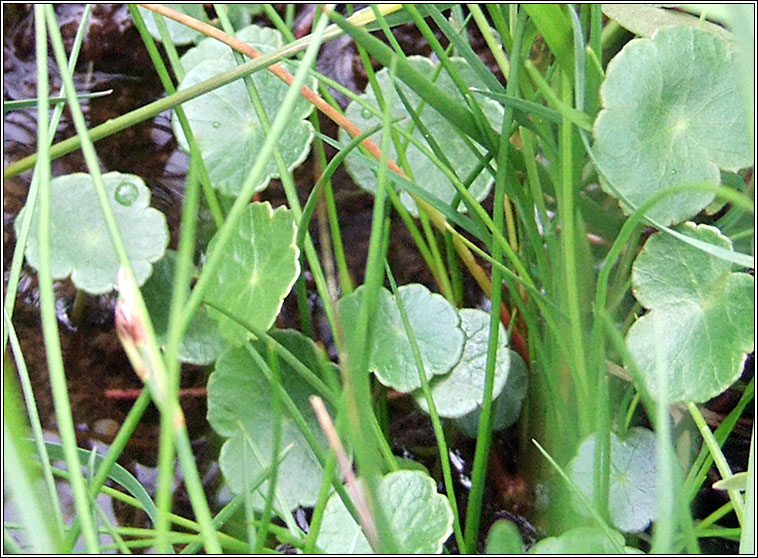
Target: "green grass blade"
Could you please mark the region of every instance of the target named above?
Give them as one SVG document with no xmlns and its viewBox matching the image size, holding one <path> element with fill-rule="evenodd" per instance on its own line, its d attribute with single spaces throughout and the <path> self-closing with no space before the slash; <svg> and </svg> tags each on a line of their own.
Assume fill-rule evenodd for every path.
<svg viewBox="0 0 758 558">
<path fill-rule="evenodd" d="M 744 525 L 750 526 L 754 525 L 755 517 L 755 488 L 754 483 L 748 483 L 747 490 L 745 496 L 745 508 Z M 740 554 L 755 554 L 755 531 L 751 528 L 743 528 L 741 533 L 740 544 Z M 755 473 L 755 429 L 754 426 L 752 432 L 747 474 L 748 478 L 755 479 Z"/>
<path fill-rule="evenodd" d="M 24 256 L 24 252 L 31 227 L 33 211 L 27 211 L 24 216 L 17 238 L 6 288 L 4 307 L 10 320 L 12 318 L 16 296 L 17 288 Z M 84 10 L 71 50 L 67 67 L 72 71 L 76 64 L 87 27 L 88 20 L 92 10 L 92 5 L 87 5 Z M 64 105 L 57 104 L 51 117 L 48 134 L 49 141 L 51 143 L 64 109 Z M 36 206 L 39 192 L 39 177 L 33 177 L 27 196 L 26 203 L 30 208 Z M 7 348 L 8 332 L 6 328 L 3 333 L 3 352 Z M 61 92 L 62 96 L 65 91 L 65 86 L 62 86 Z"/>
<path fill-rule="evenodd" d="M 492 269 L 492 282 L 491 305 L 485 379 L 475 453 L 472 468 L 472 485 L 467 504 L 465 542 L 467 549 L 475 549 L 479 538 L 480 518 L 491 443 L 492 421 L 492 404 L 494 380 L 500 323 L 500 312 L 503 274 L 497 266 Z M 494 210 L 493 218 L 494 226 L 493 233 L 502 236 L 505 218 L 505 187 L 511 151 L 509 147 L 509 129 L 511 125 L 513 111 L 506 108 L 504 116 L 497 156 L 497 173 L 495 181 Z M 519 56 L 526 18 L 526 12 L 520 10 L 514 35 L 513 54 L 511 68 L 506 91 L 512 94 L 518 87 L 520 65 Z M 494 261 L 500 262 L 505 254 L 515 257 L 508 244 L 493 240 L 490 250 Z M 519 274 L 528 279 L 528 273 L 520 265 Z"/>
<path fill-rule="evenodd" d="M 40 307 L 43 329 L 43 335 L 58 428 L 65 452 L 65 462 L 71 474 L 71 484 L 76 510 L 82 524 L 82 531 L 86 549 L 95 554 L 99 549 L 96 529 L 93 523 L 90 503 L 76 450 L 77 446 L 58 331 L 51 267 L 51 207 L 50 162 L 48 151 L 48 103 L 47 46 L 46 17 L 50 32 L 50 39 L 54 47 L 63 48 L 52 7 L 36 5 L 35 13 L 36 46 L 37 50 L 38 126 L 39 163 L 36 169 L 40 176 L 39 221 L 39 262 L 38 276 L 40 296 Z M 74 83 L 68 82 L 66 86 L 68 99 L 74 96 Z M 66 67 L 65 56 L 58 56 L 59 67 Z"/>
<path fill-rule="evenodd" d="M 12 323 L 4 309 L 5 328 L 9 336 L 12 351 L 18 373 L 24 400 L 34 440 L 36 450 L 42 464 L 42 474 L 50 501 L 55 509 L 61 509 L 57 491 L 50 466 L 50 461 L 46 449 L 42 427 L 37 408 L 30 378 L 22 351 Z M 57 525 L 58 537 L 64 532 L 64 525 L 60 514 L 53 514 L 53 519 Z M 8 371 L 12 368 L 8 362 Z"/>
<path fill-rule="evenodd" d="M 435 84 L 416 70 L 406 61 L 400 58 L 396 58 L 396 53 L 390 48 L 364 30 L 351 24 L 339 14 L 331 13 L 330 16 L 359 44 L 384 65 L 389 66 L 392 60 L 396 60 L 398 78 L 416 92 L 425 101 L 465 134 L 486 147 L 492 147 L 490 141 L 479 130 L 475 124 L 476 120 L 471 111 L 454 102 L 439 92 Z"/>
<path fill-rule="evenodd" d="M 132 474 L 119 464 L 116 463 L 109 467 L 109 471 L 106 477 L 117 483 L 128 491 L 138 502 L 141 508 L 155 524 L 157 513 L 157 509 L 152 499 L 143 486 Z M 63 447 L 60 443 L 49 441 L 45 442 L 46 449 L 50 457 L 54 459 L 62 459 L 64 454 Z M 89 473 L 93 473 L 95 469 L 100 469 L 105 461 L 105 457 L 95 453 L 93 467 L 90 467 Z M 90 455 L 89 451 L 79 447 L 78 454 L 83 459 L 87 459 Z"/>
<path fill-rule="evenodd" d="M 573 9 L 572 7 L 553 4 L 526 4 L 522 6 L 534 23 L 560 65 L 562 72 L 573 81 L 574 77 L 574 66 L 573 43 L 571 29 L 571 23 L 563 9 Z"/>
<path fill-rule="evenodd" d="M 404 303 L 398 293 L 397 285 L 388 263 L 385 260 L 385 267 L 390 286 L 399 310 L 405 331 L 409 341 L 425 399 L 428 406 L 428 410 L 438 447 L 438 451 L 446 492 L 453 514 L 454 520 L 453 525 L 456 542 L 462 555 L 468 552 L 461 527 L 451 470 L 447 443 L 441 421 L 434 401 L 417 342 L 410 323 Z"/>
<path fill-rule="evenodd" d="M 38 99 L 35 98 L 31 99 L 27 99 L 3 102 L 3 113 L 33 107 L 38 104 Z M 80 93 L 76 95 L 78 100 L 89 100 L 101 97 L 107 96 L 113 93 L 113 89 L 109 89 L 109 90 L 86 93 Z M 60 96 L 58 97 L 48 97 L 48 104 L 53 105 L 59 105 L 66 102 L 66 96 Z"/>
<path fill-rule="evenodd" d="M 55 508 L 44 492 L 39 490 L 40 486 L 39 479 L 35 472 L 29 446 L 24 439 L 26 435 L 22 407 L 20 401 L 21 397 L 14 379 L 11 374 L 11 366 L 3 366 L 3 473 L 6 479 L 13 479 L 13 482 L 6 482 L 4 489 L 9 491 L 6 503 L 12 502 L 17 510 L 30 548 L 23 549 L 21 553 L 30 551 L 41 554 L 55 554 L 61 552 L 61 534 L 56 524 L 60 520 L 60 507 Z M 6 540 L 13 541 L 14 545 L 18 546 L 14 538 L 6 531 L 8 522 L 4 522 L 4 551 Z M 58 516 L 59 520 L 50 520 L 51 515 Z"/>
<path fill-rule="evenodd" d="M 531 440 L 556 471 L 559 475 L 567 484 L 575 496 L 582 502 L 597 524 L 606 534 L 608 539 L 616 549 L 619 554 L 625 554 L 625 550 L 618 544 L 613 530 L 598 513 L 580 489 L 571 479 L 560 466 L 536 440 Z"/>
<path fill-rule="evenodd" d="M 194 135 L 181 105 L 177 105 L 174 109 L 190 148 L 190 157 L 200 159 L 199 166 L 199 174 L 204 194 L 215 223 L 218 228 L 223 224 L 224 214 L 214 190 L 213 190 L 207 169 L 198 155 L 199 149 Z M 141 14 L 135 5 L 129 5 L 130 13 L 156 70 L 168 97 L 176 93 L 176 89 L 171 79 L 153 38 L 148 31 Z M 177 75 L 183 72 L 180 62 L 172 60 L 174 64 L 174 70 Z"/>
</svg>

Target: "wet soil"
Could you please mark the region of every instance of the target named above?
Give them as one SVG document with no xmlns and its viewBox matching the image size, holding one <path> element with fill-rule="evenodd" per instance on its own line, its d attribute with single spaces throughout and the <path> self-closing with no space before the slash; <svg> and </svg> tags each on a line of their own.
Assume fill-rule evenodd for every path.
<svg viewBox="0 0 758 558">
<path fill-rule="evenodd" d="M 55 286 L 62 348 L 72 408 L 82 448 L 109 442 L 131 407 L 137 390 L 142 387 L 125 356 L 113 328 L 114 295 L 87 298 L 83 320 L 72 325 L 70 315 L 76 293 L 71 281 L 58 281 Z M 90 127 L 156 100 L 164 93 L 124 5 L 99 4 L 94 8 L 75 76 L 78 91 L 114 90 L 113 95 L 81 103 Z M 152 204 L 166 215 L 171 231 L 171 248 L 176 247 L 187 158 L 178 148 L 170 128 L 170 114 L 164 114 L 96 143 L 102 170 L 139 174 L 152 189 Z M 517 431 L 516 426 L 497 436 L 493 453 L 492 489 L 486 492 L 482 534 L 495 519 L 506 518 L 517 523 L 525 542 L 532 543 L 541 535 L 531 522 L 533 496 L 519 475 Z M 31 377 L 43 426 L 54 433 L 56 427 L 40 325 L 35 271 L 24 267 L 13 319 Z M 36 97 L 33 19 L 28 5 L 8 5 L 3 23 L 3 89 L 5 100 Z M 374 199 L 356 186 L 342 168 L 332 178 L 343 237 L 350 247 L 346 254 L 354 283 L 362 283 Z M 188 392 L 181 402 L 209 490 L 219 486 L 216 442 L 207 424 L 203 389 L 210 369 L 184 365 L 181 384 Z M 407 397 L 391 398 L 390 431 L 395 452 L 424 462 L 434 474 L 437 464 L 424 456 L 424 450 L 436 445 L 427 415 L 419 413 Z M 354 44 L 347 39 L 337 39 L 322 47 L 317 69 L 353 90 L 362 91 L 366 83 Z M 396 221 L 392 229 L 389 259 L 399 284 L 420 282 L 434 289 L 434 283 L 403 224 Z M 159 416 L 152 407 L 143 419 L 120 460 L 149 487 L 149 471 L 156 461 Z M 3 153 L 6 165 L 36 151 L 36 113 L 33 109 L 6 113 L 3 125 Z M 3 280 L 4 292 L 15 243 L 13 221 L 25 202 L 32 173 L 28 172 L 3 182 Z M 461 438 L 451 444 L 451 459 L 455 466 L 459 508 L 464 513 L 475 442 Z M 73 40 L 83 9 L 82 5 L 60 3 L 55 9 L 68 50 Z M 405 53 L 430 55 L 430 47 L 411 24 L 393 30 Z M 299 193 L 303 202 L 320 172 L 312 156 L 294 172 Z M 313 284 L 307 281 L 316 338 L 328 347 L 331 341 Z M 79 153 L 72 153 L 53 161 L 53 176 L 87 171 Z M 286 298 L 277 326 L 300 328 L 295 295 Z M 498 78 L 502 78 L 480 36 L 474 32 L 471 43 Z M 286 203 L 281 184 L 275 180 L 260 197 L 277 205 Z M 295 27 L 299 34 L 307 34 L 312 7 L 299 4 Z M 56 141 L 76 134 L 67 110 L 57 130 Z M 126 509 L 116 509 L 122 524 L 141 525 L 146 519 Z M 466 306 L 479 306 L 486 302 L 468 278 Z M 61 86 L 53 58 L 48 62 L 53 93 Z M 189 513 L 185 495 L 180 488 L 176 495 L 177 513 Z M 322 132 L 336 138 L 336 125 L 321 117 Z M 315 223 L 311 234 L 318 245 L 318 232 Z M 262 16 L 257 22 L 269 24 Z M 447 549 L 456 551 L 452 541 Z M 327 157 L 335 154 L 327 147 Z M 743 462 L 741 446 L 738 461 Z"/>
</svg>

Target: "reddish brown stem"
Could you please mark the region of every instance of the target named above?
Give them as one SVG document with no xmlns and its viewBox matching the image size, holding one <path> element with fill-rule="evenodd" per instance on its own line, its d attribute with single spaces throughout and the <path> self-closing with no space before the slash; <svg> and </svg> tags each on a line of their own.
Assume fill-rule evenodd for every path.
<svg viewBox="0 0 758 558">
<path fill-rule="evenodd" d="M 135 400 L 141 395 L 143 388 L 127 389 L 119 389 L 108 389 L 104 391 L 105 397 L 110 399 L 125 400 Z M 194 388 L 183 388 L 179 390 L 178 397 L 203 397 L 207 395 L 207 391 L 206 387 L 198 387 Z"/>
</svg>

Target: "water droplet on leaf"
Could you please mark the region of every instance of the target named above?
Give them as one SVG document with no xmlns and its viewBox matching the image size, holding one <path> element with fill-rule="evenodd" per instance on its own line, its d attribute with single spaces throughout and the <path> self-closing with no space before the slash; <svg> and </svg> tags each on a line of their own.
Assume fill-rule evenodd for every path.
<svg viewBox="0 0 758 558">
<path fill-rule="evenodd" d="M 130 182 L 125 181 L 119 184 L 115 190 L 114 197 L 117 202 L 123 206 L 129 207 L 137 200 L 139 193 L 137 186 Z"/>
<path fill-rule="evenodd" d="M 364 119 L 369 119 L 373 117 L 373 114 L 369 109 L 365 108 L 361 111 L 361 117 Z"/>
<path fill-rule="evenodd" d="M 213 121 L 212 126 L 214 129 L 218 129 L 222 126 L 221 122 L 217 121 Z"/>
</svg>

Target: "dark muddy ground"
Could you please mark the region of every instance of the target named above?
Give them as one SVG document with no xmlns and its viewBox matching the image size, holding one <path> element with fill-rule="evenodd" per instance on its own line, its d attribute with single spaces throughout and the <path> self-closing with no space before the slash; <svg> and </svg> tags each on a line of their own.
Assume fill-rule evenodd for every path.
<svg viewBox="0 0 758 558">
<path fill-rule="evenodd" d="M 58 281 L 56 287 L 60 333 L 73 412 L 82 447 L 108 443 L 133 403 L 134 393 L 142 387 L 126 359 L 113 328 L 113 295 L 88 298 L 83 319 L 74 326 L 69 317 L 76 292 L 69 281 Z M 96 5 L 89 26 L 75 77 L 78 91 L 115 90 L 112 95 L 82 103 L 90 127 L 158 99 L 164 93 L 145 50 L 124 5 Z M 170 114 L 165 114 L 96 143 L 102 169 L 139 174 L 152 189 L 152 204 L 166 214 L 172 234 L 171 247 L 175 249 L 187 158 L 178 148 L 170 128 Z M 498 436 L 493 454 L 492 489 L 487 494 L 482 533 L 495 518 L 504 517 L 517 522 L 527 543 L 539 535 L 529 522 L 531 495 L 517 474 L 517 432 L 513 429 Z M 13 318 L 32 379 L 43 426 L 53 433 L 56 428 L 40 326 L 35 272 L 25 267 Z M 33 18 L 27 5 L 6 5 L 3 26 L 4 99 L 36 97 Z M 354 281 L 361 283 L 370 226 L 373 198 L 355 186 L 343 169 L 333 179 L 344 239 L 351 244 L 347 254 Z M 204 388 L 209 368 L 183 366 L 181 387 L 190 389 L 182 404 L 196 451 L 210 491 L 218 487 L 220 480 L 214 461 L 218 447 L 206 421 Z M 420 457 L 419 448 L 435 446 L 434 438 L 427 416 L 418 413 L 407 398 L 391 399 L 393 444 L 399 454 Z M 367 82 L 351 41 L 340 38 L 321 48 L 318 69 L 354 90 L 361 92 Z M 158 413 L 152 408 L 145 416 L 120 461 L 149 486 L 149 468 L 155 465 L 158 434 Z M 389 258 L 399 284 L 419 281 L 433 288 L 433 282 L 402 224 L 394 224 Z M 36 114 L 34 109 L 7 113 L 4 118 L 4 165 L 36 151 Z M 13 221 L 24 204 L 31 177 L 30 172 L 3 182 L 3 264 L 5 285 L 15 243 Z M 458 474 L 462 514 L 474 442 L 460 439 L 451 447 Z M 67 47 L 74 39 L 83 5 L 63 4 L 55 7 Z M 431 49 L 411 25 L 397 28 L 394 33 L 406 53 L 430 55 Z M 319 172 L 311 156 L 294 174 L 303 201 L 314 183 Z M 78 152 L 53 161 L 53 176 L 87 170 Z M 299 328 L 296 302 L 293 295 L 286 300 L 278 326 Z M 276 180 L 261 196 L 276 205 L 284 203 L 283 189 Z M 141 525 L 146 519 L 117 507 L 117 514 L 122 524 Z M 55 141 L 76 134 L 65 111 Z M 471 37 L 491 69 L 498 73 L 480 36 Z M 180 486 L 175 497 L 178 513 L 189 513 L 186 496 Z M 323 322 L 313 284 L 309 286 L 316 326 Z M 478 306 L 484 302 L 475 287 L 469 284 L 467 306 Z M 297 22 L 306 32 L 310 7 L 299 5 Z M 53 58 L 49 62 L 52 92 L 57 92 L 60 83 Z M 322 131 L 336 138 L 336 125 L 322 117 Z M 736 450 L 735 464 L 747 462 L 746 444 Z"/>
</svg>

